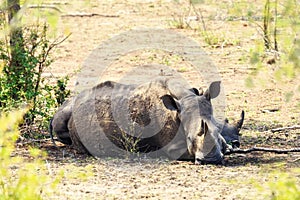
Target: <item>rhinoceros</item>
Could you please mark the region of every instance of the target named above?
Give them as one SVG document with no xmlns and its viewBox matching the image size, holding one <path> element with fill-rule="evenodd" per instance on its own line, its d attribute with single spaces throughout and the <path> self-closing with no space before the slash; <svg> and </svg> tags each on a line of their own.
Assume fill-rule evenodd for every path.
<svg viewBox="0 0 300 200">
<path fill-rule="evenodd" d="M 215 164 L 223 163 L 224 156 L 224 152 L 231 148 L 226 142 L 224 138 L 221 134 L 222 130 L 213 115 L 213 108 L 211 103 L 211 99 L 217 97 L 220 92 L 220 81 L 211 83 L 208 89 L 201 95 L 197 95 L 193 89 L 188 89 L 182 84 L 176 83 L 169 78 L 155 80 L 139 86 L 122 84 L 111 81 L 107 81 L 99 84 L 93 88 L 85 90 L 76 96 L 66 101 L 58 110 L 54 116 L 50 124 L 51 131 L 56 132 L 58 138 L 62 143 L 70 145 L 71 144 L 80 151 L 87 152 L 100 157 L 104 155 L 117 155 L 112 152 L 112 144 L 119 149 L 126 149 L 127 141 L 136 145 L 135 147 L 138 152 L 151 153 L 162 150 L 168 156 L 172 158 L 189 159 L 194 159 L 196 164 L 210 163 Z"/>
</svg>

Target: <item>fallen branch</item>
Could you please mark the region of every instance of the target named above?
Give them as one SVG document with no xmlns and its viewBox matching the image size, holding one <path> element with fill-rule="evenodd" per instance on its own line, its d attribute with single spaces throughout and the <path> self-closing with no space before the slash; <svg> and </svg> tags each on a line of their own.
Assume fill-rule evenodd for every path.
<svg viewBox="0 0 300 200">
<path fill-rule="evenodd" d="M 300 152 L 300 148 L 283 149 L 266 148 L 262 147 L 251 147 L 253 148 L 245 149 L 234 149 L 225 153 L 227 155 L 233 154 L 236 153 L 240 153 L 244 154 L 254 152 L 254 151 L 269 152 L 281 154 L 284 154 L 292 152 Z"/>
<path fill-rule="evenodd" d="M 300 125 L 296 125 L 288 127 L 284 127 L 273 129 L 271 129 L 271 131 L 272 133 L 277 132 L 288 130 L 293 130 L 300 129 Z"/>
<path fill-rule="evenodd" d="M 274 108 L 272 109 L 265 109 L 261 110 L 261 112 L 266 113 L 271 113 L 279 111 L 279 109 L 278 108 Z"/>
<path fill-rule="evenodd" d="M 120 16 L 118 15 L 112 15 L 106 14 L 90 13 L 84 13 L 78 12 L 80 13 L 72 13 L 61 15 L 61 17 L 92 17 L 97 16 L 101 17 L 116 18 Z"/>
</svg>

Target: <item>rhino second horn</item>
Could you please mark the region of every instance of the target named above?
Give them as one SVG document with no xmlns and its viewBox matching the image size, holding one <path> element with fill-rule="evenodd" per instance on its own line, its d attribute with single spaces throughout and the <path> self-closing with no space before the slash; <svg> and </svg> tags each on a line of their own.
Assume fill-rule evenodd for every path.
<svg viewBox="0 0 300 200">
<path fill-rule="evenodd" d="M 236 127 L 238 130 L 239 132 L 243 124 L 245 114 L 244 110 L 242 110 L 241 117 L 241 119 L 237 122 Z"/>
</svg>

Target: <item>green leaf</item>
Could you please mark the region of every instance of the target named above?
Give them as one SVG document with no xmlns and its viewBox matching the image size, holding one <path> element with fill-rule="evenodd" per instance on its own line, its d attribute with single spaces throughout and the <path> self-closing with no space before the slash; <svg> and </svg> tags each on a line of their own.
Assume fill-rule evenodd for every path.
<svg viewBox="0 0 300 200">
<path fill-rule="evenodd" d="M 251 88 L 255 87 L 254 86 L 253 80 L 251 76 L 248 76 L 245 81 L 245 83 L 246 87 Z"/>
</svg>

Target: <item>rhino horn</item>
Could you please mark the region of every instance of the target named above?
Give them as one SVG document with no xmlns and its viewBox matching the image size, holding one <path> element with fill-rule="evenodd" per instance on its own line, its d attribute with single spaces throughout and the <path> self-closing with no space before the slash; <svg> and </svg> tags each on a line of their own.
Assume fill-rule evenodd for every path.
<svg viewBox="0 0 300 200">
<path fill-rule="evenodd" d="M 243 109 L 242 111 L 241 115 L 241 119 L 236 123 L 236 127 L 239 132 L 243 124 L 244 118 L 245 113 Z"/>
</svg>

